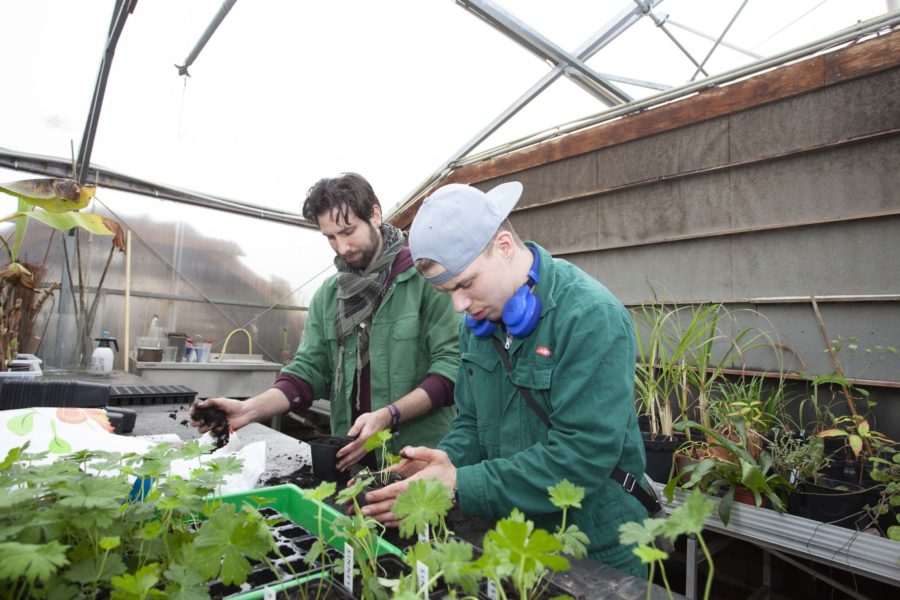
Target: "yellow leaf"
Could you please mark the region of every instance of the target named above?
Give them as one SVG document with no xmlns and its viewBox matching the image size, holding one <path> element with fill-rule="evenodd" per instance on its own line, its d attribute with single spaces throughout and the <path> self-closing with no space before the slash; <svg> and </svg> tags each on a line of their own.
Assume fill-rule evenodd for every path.
<svg viewBox="0 0 900 600">
<path fill-rule="evenodd" d="M 867 420 L 863 420 L 856 426 L 860 436 L 867 437 L 870 431 L 869 426 Z"/>
<path fill-rule="evenodd" d="M 66 231 L 74 227 L 80 227 L 92 233 L 99 235 L 111 235 L 115 234 L 104 222 L 102 216 L 75 212 L 50 212 L 37 210 L 30 212 L 17 212 L 1 219 L 0 222 L 14 219 L 22 216 L 42 222 L 49 226 L 62 231 Z"/>
<path fill-rule="evenodd" d="M 70 179 L 46 178 L 42 179 L 22 180 L 0 184 L 0 190 L 31 204 L 52 212 L 59 212 L 76 211 L 86 207 L 96 192 L 96 186 L 83 186 Z"/>
<path fill-rule="evenodd" d="M 862 449 L 862 439 L 856 435 L 852 435 L 848 437 L 849 443 L 854 455 L 858 457 Z"/>
<path fill-rule="evenodd" d="M 843 436 L 847 435 L 846 431 L 839 429 L 831 429 L 829 430 L 825 430 L 818 433 L 816 435 L 821 438 Z"/>
</svg>

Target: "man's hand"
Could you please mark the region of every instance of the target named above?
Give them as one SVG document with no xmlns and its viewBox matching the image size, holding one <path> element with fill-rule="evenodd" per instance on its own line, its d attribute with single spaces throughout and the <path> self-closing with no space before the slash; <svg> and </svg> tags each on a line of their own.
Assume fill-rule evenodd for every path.
<svg viewBox="0 0 900 600">
<path fill-rule="evenodd" d="M 341 448 L 337 453 L 338 462 L 336 466 L 338 470 L 344 470 L 360 461 L 367 452 L 363 447 L 366 440 L 376 433 L 390 427 L 391 421 L 391 414 L 387 408 L 383 408 L 376 411 L 360 415 L 347 433 L 347 437 L 355 437 L 354 441 Z"/>
<path fill-rule="evenodd" d="M 240 401 L 228 398 L 210 398 L 191 407 L 191 426 L 196 427 L 201 434 L 211 429 L 210 424 L 205 424 L 201 421 L 195 420 L 194 408 L 198 408 L 202 409 L 212 407 L 217 408 L 223 411 L 227 417 L 229 426 L 233 429 L 237 430 L 246 425 L 253 422 L 248 405 Z"/>
<path fill-rule="evenodd" d="M 452 490 L 456 488 L 456 469 L 445 452 L 424 447 L 406 447 L 401 450 L 400 455 L 405 459 L 390 469 L 408 478 L 385 487 L 366 494 L 367 505 L 361 509 L 362 513 L 375 519 L 388 527 L 398 527 L 399 522 L 393 513 L 392 508 L 398 496 L 406 491 L 410 480 L 434 478 Z"/>
</svg>

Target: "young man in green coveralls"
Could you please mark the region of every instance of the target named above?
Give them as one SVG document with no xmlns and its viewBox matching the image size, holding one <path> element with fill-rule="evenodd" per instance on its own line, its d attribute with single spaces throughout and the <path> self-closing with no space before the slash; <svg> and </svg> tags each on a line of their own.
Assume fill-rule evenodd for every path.
<svg viewBox="0 0 900 600">
<path fill-rule="evenodd" d="M 548 500 L 548 488 L 565 479 L 586 489 L 586 497 L 570 517 L 590 538 L 589 557 L 635 575 L 646 576 L 646 571 L 630 548 L 618 545 L 618 528 L 623 522 L 644 520 L 648 512 L 610 476 L 614 468 L 641 478 L 646 461 L 633 402 L 635 342 L 631 315 L 604 286 L 573 265 L 553 257 L 536 243 L 522 243 L 506 219 L 523 192 L 520 182 L 499 185 L 486 194 L 470 186 L 451 184 L 441 188 L 423 203 L 410 229 L 410 247 L 418 269 L 431 284 L 452 298 L 455 310 L 470 315 L 460 331 L 461 365 L 456 379 L 455 402 L 458 412 L 450 431 L 435 448 L 409 447 L 401 450 L 404 460 L 394 469 L 406 478 L 435 477 L 453 490 L 464 515 L 502 519 L 516 506 L 539 527 L 552 531 L 560 522 L 561 514 Z M 391 526 L 397 523 L 391 509 L 396 496 L 406 490 L 408 479 L 368 494 L 364 512 Z M 532 295 L 540 299 L 531 324 L 522 327 L 516 307 Z M 525 388 L 549 417 L 549 428 L 525 400 L 517 387 Z M 493 338 L 507 349 L 512 372 L 508 372 Z"/>
<path fill-rule="evenodd" d="M 459 363 L 458 340 L 459 320 L 448 297 L 438 292 L 416 271 L 403 232 L 382 221 L 381 206 L 369 183 L 360 175 L 348 173 L 318 181 L 310 190 L 303 207 L 303 216 L 317 225 L 336 253 L 337 274 L 328 278 L 316 292 L 310 304 L 299 348 L 292 362 L 283 368 L 273 387 L 246 401 L 212 397 L 199 406 L 215 406 L 225 411 L 233 429 L 289 411 L 307 411 L 315 398 L 331 397 L 331 433 L 357 437 L 338 452 L 338 469 L 346 469 L 366 455 L 362 443 L 376 432 L 390 428 L 396 429 L 393 452 L 405 445 L 436 445 L 448 430 L 453 416 L 453 386 Z"/>
</svg>

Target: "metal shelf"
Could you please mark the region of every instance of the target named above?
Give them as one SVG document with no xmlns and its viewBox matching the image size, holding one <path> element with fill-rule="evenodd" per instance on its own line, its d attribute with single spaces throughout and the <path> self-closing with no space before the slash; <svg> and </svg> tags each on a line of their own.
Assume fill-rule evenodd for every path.
<svg viewBox="0 0 900 600">
<path fill-rule="evenodd" d="M 717 509 L 706 521 L 706 529 L 731 537 L 747 541 L 763 548 L 785 553 L 842 569 L 891 584 L 900 585 L 900 544 L 891 540 L 851 530 L 788 514 L 780 514 L 773 510 L 735 503 L 732 508 L 728 527 L 718 517 Z M 661 498 L 665 509 L 669 513 L 682 504 L 687 494 L 677 489 L 672 504 Z M 662 497 L 662 485 L 655 484 Z M 718 505 L 718 498 L 710 498 Z"/>
</svg>

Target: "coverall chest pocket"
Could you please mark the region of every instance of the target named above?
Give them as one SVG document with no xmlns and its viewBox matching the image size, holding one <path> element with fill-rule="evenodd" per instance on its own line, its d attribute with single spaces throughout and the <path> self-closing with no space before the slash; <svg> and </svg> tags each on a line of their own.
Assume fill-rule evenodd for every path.
<svg viewBox="0 0 900 600">
<path fill-rule="evenodd" d="M 519 358 L 510 375 L 510 379 L 516 387 L 526 389 L 548 418 L 551 412 L 549 393 L 553 376 L 553 364 L 540 364 L 533 359 Z M 519 435 L 523 445 L 527 447 L 547 438 L 548 428 L 541 418 L 528 404 L 518 388 L 514 401 L 520 403 L 515 413 L 521 415 L 519 422 Z"/>
<path fill-rule="evenodd" d="M 499 434 L 499 423 L 504 401 L 502 389 L 502 373 L 500 372 L 499 357 L 476 353 L 467 352 L 461 355 L 461 363 L 467 378 L 466 384 L 477 415 L 478 437 L 483 450 L 486 450 L 485 456 L 491 456 L 496 448 Z"/>
</svg>

